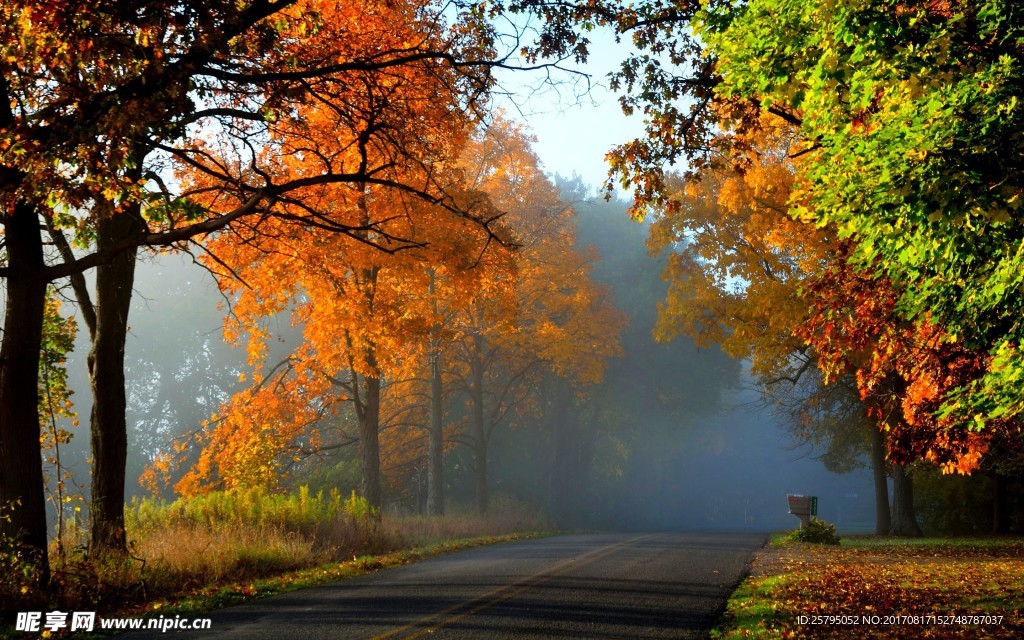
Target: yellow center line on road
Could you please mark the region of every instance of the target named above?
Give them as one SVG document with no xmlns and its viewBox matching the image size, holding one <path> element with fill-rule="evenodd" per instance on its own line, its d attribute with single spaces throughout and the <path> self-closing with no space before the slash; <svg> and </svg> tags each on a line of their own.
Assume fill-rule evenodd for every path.
<svg viewBox="0 0 1024 640">
<path fill-rule="evenodd" d="M 374 637 L 370 640 L 384 640 L 400 636 L 405 640 L 415 640 L 494 605 L 513 598 L 554 578 L 572 569 L 581 568 L 624 548 L 660 534 L 652 534 L 633 538 L 611 546 L 593 551 L 577 558 L 570 558 L 536 574 L 521 579 L 512 584 L 497 588 L 485 594 Z M 401 635 L 412 631 L 416 631 L 410 635 Z"/>
</svg>

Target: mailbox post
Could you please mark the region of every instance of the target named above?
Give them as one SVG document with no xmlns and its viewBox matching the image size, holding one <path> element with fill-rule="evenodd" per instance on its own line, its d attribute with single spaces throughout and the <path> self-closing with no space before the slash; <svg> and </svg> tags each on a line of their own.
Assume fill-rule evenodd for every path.
<svg viewBox="0 0 1024 640">
<path fill-rule="evenodd" d="M 789 513 L 798 517 L 800 521 L 800 527 L 801 529 L 808 525 L 811 517 L 817 515 L 817 497 L 794 494 L 790 494 L 787 496 L 789 508 Z"/>
</svg>

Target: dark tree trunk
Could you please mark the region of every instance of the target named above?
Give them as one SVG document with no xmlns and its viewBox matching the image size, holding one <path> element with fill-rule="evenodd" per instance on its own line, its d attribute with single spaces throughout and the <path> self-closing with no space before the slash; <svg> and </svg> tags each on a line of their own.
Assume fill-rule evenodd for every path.
<svg viewBox="0 0 1024 640">
<path fill-rule="evenodd" d="M 40 223 L 35 207 L 19 201 L 3 219 L 8 268 L 3 340 L 0 349 L 0 505 L 6 517 L 0 519 L 0 533 L 28 547 L 41 567 L 40 587 L 48 585 L 47 525 L 40 444 L 40 419 L 38 411 L 38 375 L 46 292 L 45 268 Z"/>
<path fill-rule="evenodd" d="M 91 499 L 91 552 L 98 555 L 106 551 L 123 552 L 127 550 L 124 523 L 124 502 L 127 441 L 126 400 L 124 366 L 128 320 L 136 263 L 136 249 L 119 254 L 108 263 L 98 267 L 96 274 L 95 328 L 87 361 L 93 399 L 90 427 L 93 461 Z M 102 219 L 97 226 L 97 246 L 100 251 L 142 231 L 141 221 L 132 213 L 127 212 Z"/>
<path fill-rule="evenodd" d="M 374 509 L 379 511 L 382 505 L 379 441 L 380 407 L 380 378 L 363 377 L 364 386 L 361 403 L 361 409 L 357 409 L 360 433 L 360 443 L 359 447 L 362 473 L 361 488 L 362 495 Z"/>
<path fill-rule="evenodd" d="M 489 508 L 488 467 L 488 436 L 484 420 L 484 393 L 483 366 L 478 356 L 474 355 L 471 365 L 473 379 L 470 391 L 471 399 L 470 434 L 474 459 L 475 487 L 477 510 L 480 515 L 484 515 Z"/>
<path fill-rule="evenodd" d="M 429 515 L 439 516 L 444 514 L 444 490 L 443 467 L 444 440 L 443 427 L 442 372 L 440 360 L 441 356 L 439 347 L 434 344 L 430 358 L 430 420 L 428 450 L 428 465 L 427 510 Z"/>
<path fill-rule="evenodd" d="M 549 381 L 548 387 L 552 390 L 551 413 L 550 421 L 553 453 L 549 478 L 548 501 L 550 513 L 560 525 L 571 526 L 575 524 L 574 503 L 577 497 L 579 480 L 575 471 L 578 465 L 575 437 L 577 423 L 573 408 L 573 394 L 571 386 L 559 377 Z"/>
<path fill-rule="evenodd" d="M 888 535 L 892 527 L 888 491 L 884 439 L 884 434 L 879 426 L 871 422 L 871 465 L 875 497 L 876 535 L 883 536 Z"/>
<path fill-rule="evenodd" d="M 893 465 L 892 469 L 893 485 L 892 520 L 891 534 L 896 536 L 913 537 L 921 537 L 923 534 L 916 520 L 913 503 L 913 486 L 912 479 L 903 465 Z"/>
<path fill-rule="evenodd" d="M 351 366 L 352 379 L 360 439 L 359 449 L 362 475 L 361 482 L 361 491 L 362 495 L 379 516 L 383 501 L 381 477 L 380 445 L 379 447 L 381 379 L 374 346 L 371 341 L 365 353 L 367 370 L 373 372 L 374 376 L 359 376 L 356 365 Z M 376 289 L 379 267 L 374 266 L 360 271 L 357 282 L 365 302 L 368 316 L 372 318 L 374 314 Z M 365 193 L 358 199 L 358 207 L 361 212 L 361 223 L 368 227 L 370 223 Z M 350 355 L 354 344 L 350 335 L 345 335 Z M 363 380 L 363 390 L 359 390 L 359 379 Z M 359 232 L 365 237 L 365 232 Z"/>
<path fill-rule="evenodd" d="M 443 387 L 439 331 L 440 327 L 436 326 L 431 330 L 429 363 L 430 369 L 430 420 L 428 436 L 427 501 L 427 514 L 434 516 L 443 515 L 445 510 L 444 495 L 443 461 L 444 449 L 443 418 Z M 437 301 L 435 295 L 435 271 L 429 270 L 428 294 L 432 300 L 434 314 L 437 314 Z"/>
</svg>

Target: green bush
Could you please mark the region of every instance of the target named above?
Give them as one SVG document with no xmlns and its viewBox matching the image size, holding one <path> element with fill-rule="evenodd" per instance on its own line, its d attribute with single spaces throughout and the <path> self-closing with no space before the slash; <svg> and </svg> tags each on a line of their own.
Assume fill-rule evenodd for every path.
<svg viewBox="0 0 1024 640">
<path fill-rule="evenodd" d="M 835 532 L 835 525 L 813 518 L 809 521 L 808 525 L 789 534 L 789 539 L 793 541 L 821 544 L 838 545 L 840 539 Z"/>
<path fill-rule="evenodd" d="M 271 493 L 262 488 L 252 488 L 211 492 L 207 494 L 183 498 L 170 502 L 151 498 L 133 499 L 126 513 L 126 523 L 130 531 L 139 534 L 173 525 L 203 526 L 212 530 L 245 527 L 272 527 L 288 531 L 308 532 L 322 524 L 331 522 L 344 515 L 345 509 L 340 492 L 335 489 L 325 495 L 322 490 L 312 495 L 307 487 L 303 486 L 289 494 Z"/>
<path fill-rule="evenodd" d="M 353 490 L 350 497 L 344 501 L 344 510 L 345 514 L 358 524 L 365 526 L 374 524 L 380 520 L 380 515 L 379 510 L 370 505 L 369 501 L 365 497 L 357 496 L 355 490 Z"/>
<path fill-rule="evenodd" d="M 915 509 L 922 528 L 929 534 L 954 535 L 965 535 L 989 533 L 993 528 L 992 518 L 994 510 L 995 485 L 993 479 L 980 474 L 970 476 L 954 475 L 943 475 L 938 469 L 924 467 L 914 470 L 914 497 Z"/>
</svg>

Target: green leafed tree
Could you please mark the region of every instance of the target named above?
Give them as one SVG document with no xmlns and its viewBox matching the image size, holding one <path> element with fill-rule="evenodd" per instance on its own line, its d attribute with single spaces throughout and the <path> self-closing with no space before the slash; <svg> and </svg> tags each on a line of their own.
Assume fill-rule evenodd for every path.
<svg viewBox="0 0 1024 640">
<path fill-rule="evenodd" d="M 1024 302 L 1024 218 L 1021 214 L 1024 114 L 1020 102 L 1024 71 L 1024 8 L 1014 2 L 881 1 L 877 2 L 759 0 L 712 8 L 701 16 L 699 31 L 717 65 L 722 84 L 716 90 L 724 99 L 754 102 L 785 114 L 797 124 L 806 145 L 802 184 L 792 199 L 799 215 L 820 225 L 831 224 L 855 245 L 854 261 L 901 284 L 900 313 L 912 321 L 928 315 L 971 347 L 987 350 L 992 357 L 983 376 L 949 397 L 941 410 L 966 428 L 982 429 L 990 422 L 1024 413 L 1024 400 L 1019 391 L 1024 375 Z"/>
</svg>

